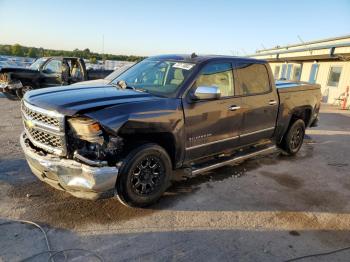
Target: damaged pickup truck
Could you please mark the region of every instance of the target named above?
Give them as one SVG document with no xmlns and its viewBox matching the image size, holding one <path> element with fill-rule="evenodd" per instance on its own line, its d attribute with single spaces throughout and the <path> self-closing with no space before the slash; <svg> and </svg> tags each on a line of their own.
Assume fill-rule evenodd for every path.
<svg viewBox="0 0 350 262">
<path fill-rule="evenodd" d="M 166 55 L 147 58 L 124 72 L 108 85 L 98 86 L 81 86 L 59 87 L 31 91 L 25 94 L 22 104 L 23 119 L 25 132 L 21 136 L 21 145 L 32 172 L 41 180 L 58 189 L 63 190 L 77 197 L 90 199 L 117 196 L 121 202 L 129 206 L 146 206 L 156 202 L 170 185 L 176 169 L 182 169 L 189 174 L 195 175 L 222 166 L 240 162 L 248 158 L 281 150 L 290 155 L 296 154 L 302 146 L 305 129 L 316 124 L 320 105 L 321 94 L 319 85 L 304 83 L 282 83 L 280 87 L 276 87 L 270 67 L 266 61 L 225 56 L 192 56 L 182 55 Z"/>
<path fill-rule="evenodd" d="M 0 68 L 0 91 L 8 98 L 12 100 L 22 98 L 25 92 L 34 89 L 57 86 L 67 85 L 87 80 L 102 79 L 112 72 L 112 70 L 87 70 L 83 59 L 72 57 L 45 57 L 37 59 L 29 68 L 16 68 L 4 67 Z"/>
</svg>

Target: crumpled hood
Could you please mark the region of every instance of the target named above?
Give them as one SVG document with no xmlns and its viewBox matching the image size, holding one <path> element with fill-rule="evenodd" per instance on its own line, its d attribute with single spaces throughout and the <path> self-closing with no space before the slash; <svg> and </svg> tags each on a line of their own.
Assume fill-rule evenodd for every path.
<svg viewBox="0 0 350 262">
<path fill-rule="evenodd" d="M 121 104 L 132 103 L 154 100 L 159 98 L 150 94 L 132 90 L 123 90 L 110 85 L 88 86 L 80 85 L 74 85 L 70 86 L 64 86 L 34 90 L 26 93 L 24 97 L 25 101 L 35 106 L 49 110 L 53 110 L 63 114 L 71 116 L 83 111 L 87 112 L 91 110 L 102 109 L 107 107 Z"/>
</svg>

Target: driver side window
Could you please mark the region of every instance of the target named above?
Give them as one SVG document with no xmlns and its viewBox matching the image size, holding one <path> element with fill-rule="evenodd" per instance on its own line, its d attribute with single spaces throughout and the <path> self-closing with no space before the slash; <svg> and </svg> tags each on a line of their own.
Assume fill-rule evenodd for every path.
<svg viewBox="0 0 350 262">
<path fill-rule="evenodd" d="M 201 72 L 194 85 L 194 87 L 205 86 L 215 86 L 219 88 L 221 93 L 221 97 L 227 97 L 234 96 L 234 90 L 233 75 L 231 63 L 219 63 L 215 64 L 210 64 L 205 66 Z"/>
<path fill-rule="evenodd" d="M 59 60 L 51 60 L 45 65 L 43 69 L 46 72 L 44 73 L 53 74 L 58 74 L 62 72 L 62 62 Z"/>
</svg>

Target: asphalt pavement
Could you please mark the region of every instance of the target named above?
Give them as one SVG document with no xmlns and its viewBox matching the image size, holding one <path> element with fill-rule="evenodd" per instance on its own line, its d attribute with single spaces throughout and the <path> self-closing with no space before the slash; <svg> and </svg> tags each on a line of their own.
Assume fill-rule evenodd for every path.
<svg viewBox="0 0 350 262">
<path fill-rule="evenodd" d="M 47 249 L 43 233 L 36 227 L 14 221 L 19 219 L 33 221 L 42 226 L 47 233 L 52 249 L 57 250 L 80 248 L 96 252 L 106 261 L 283 261 L 296 257 L 350 246 L 350 156 L 350 112 L 322 106 L 319 127 L 308 130 L 305 143 L 297 156 L 289 157 L 274 154 L 249 160 L 238 166 L 227 166 L 199 176 L 175 182 L 158 204 L 146 209 L 133 209 L 124 207 L 115 199 L 92 201 L 77 199 L 66 193 L 57 191 L 39 181 L 31 174 L 20 148 L 19 141 L 22 126 L 18 102 L 0 98 L 0 218 L 0 261 L 20 261 Z M 349 261 L 350 249 L 330 255 L 306 259 L 301 261 Z M 67 261 L 99 261 L 86 251 L 69 251 Z M 29 261 L 47 261 L 49 255 L 45 253 Z M 63 256 L 58 256 L 55 261 L 63 261 Z"/>
</svg>

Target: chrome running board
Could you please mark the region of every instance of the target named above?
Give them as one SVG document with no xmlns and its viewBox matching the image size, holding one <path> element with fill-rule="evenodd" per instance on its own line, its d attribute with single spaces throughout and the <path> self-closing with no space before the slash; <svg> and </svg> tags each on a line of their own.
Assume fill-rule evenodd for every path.
<svg viewBox="0 0 350 262">
<path fill-rule="evenodd" d="M 227 159 L 223 160 L 223 161 L 208 165 L 203 167 L 193 168 L 191 174 L 195 175 L 209 171 L 223 166 L 235 164 L 256 156 L 266 154 L 270 154 L 275 152 L 278 150 L 276 146 L 271 146 L 266 148 L 249 153 L 231 158 L 232 159 Z"/>
</svg>

